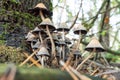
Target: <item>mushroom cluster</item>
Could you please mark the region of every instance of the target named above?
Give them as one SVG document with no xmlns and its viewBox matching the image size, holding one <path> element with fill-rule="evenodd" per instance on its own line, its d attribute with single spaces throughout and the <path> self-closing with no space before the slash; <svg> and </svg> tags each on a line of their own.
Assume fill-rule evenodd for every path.
<svg viewBox="0 0 120 80">
<path fill-rule="evenodd" d="M 77 70 L 81 68 L 84 63 L 89 59 L 94 56 L 95 53 L 106 51 L 104 49 L 97 39 L 98 38 L 93 37 L 90 42 L 86 47 L 85 50 L 91 53 L 85 58 L 83 55 L 82 57 L 82 53 L 79 48 L 80 46 L 80 44 L 83 38 L 87 33 L 87 32 L 86 28 L 82 25 L 81 24 L 76 27 L 73 27 L 73 30 L 74 34 L 79 35 L 79 39 L 74 41 L 72 41 L 73 39 L 70 40 L 70 38 L 65 36 L 69 33 L 70 30 L 66 23 L 62 23 L 56 28 L 50 19 L 49 16 L 52 16 L 50 11 L 47 9 L 43 3 L 38 3 L 34 8 L 29 10 L 30 13 L 36 15 L 40 15 L 42 22 L 27 34 L 26 39 L 27 44 L 30 45 L 31 48 L 33 53 L 32 52 L 22 64 L 21 62 L 21 66 L 26 63 L 30 58 L 34 59 L 32 65 L 37 63 L 41 65 L 43 67 L 60 67 L 60 60 L 61 60 L 72 66 Z"/>
</svg>

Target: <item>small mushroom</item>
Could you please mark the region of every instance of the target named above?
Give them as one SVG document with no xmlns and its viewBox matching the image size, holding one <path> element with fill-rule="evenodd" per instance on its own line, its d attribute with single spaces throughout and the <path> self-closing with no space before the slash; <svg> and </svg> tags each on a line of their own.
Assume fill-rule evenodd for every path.
<svg viewBox="0 0 120 80">
<path fill-rule="evenodd" d="M 59 51 L 60 55 L 60 59 L 66 60 L 65 59 L 65 47 L 66 43 L 64 41 L 60 40 L 59 39 L 59 43 L 58 43 L 60 48 Z"/>
<path fill-rule="evenodd" d="M 47 17 L 52 16 L 52 12 L 46 8 L 46 6 L 42 3 L 40 3 L 36 5 L 33 9 L 29 9 L 28 12 L 35 15 L 36 17 L 36 15 L 40 15 L 41 19 L 44 20 L 46 16 Z"/>
<path fill-rule="evenodd" d="M 75 34 L 79 35 L 78 45 L 77 45 L 76 49 L 78 49 L 79 48 L 82 37 L 82 35 L 83 35 L 87 34 L 87 30 L 86 29 L 84 26 L 80 24 L 81 25 L 77 25 L 79 26 L 73 28 L 74 35 Z"/>
<path fill-rule="evenodd" d="M 41 60 L 41 63 L 44 68 L 45 65 L 45 59 L 46 61 L 48 56 L 49 58 L 50 54 L 49 55 L 48 51 L 45 47 L 41 47 L 39 51 L 37 53 L 37 57 L 38 55 Z"/>
<path fill-rule="evenodd" d="M 37 26 L 32 32 L 34 35 L 39 36 L 41 43 L 43 43 L 43 38 L 46 38 L 47 36 L 47 34 L 42 30 L 40 30 Z"/>
<path fill-rule="evenodd" d="M 26 34 L 25 39 L 27 39 L 33 37 L 35 38 L 36 36 L 32 34 L 32 31 L 29 31 L 27 35 Z"/>
<path fill-rule="evenodd" d="M 98 40 L 96 39 L 98 38 L 93 37 L 89 44 L 86 46 L 85 50 L 90 51 L 88 52 L 92 52 L 95 48 L 96 52 L 101 52 L 105 51 L 105 50 Z"/>
<path fill-rule="evenodd" d="M 35 50 L 37 50 L 39 48 L 41 44 L 39 40 L 33 45 L 32 44 L 32 49 Z"/>
<path fill-rule="evenodd" d="M 66 24 L 67 23 L 61 23 L 59 27 L 56 29 L 58 32 L 62 32 L 62 36 L 63 42 L 65 39 L 65 34 L 69 32 L 69 30 L 70 30 Z"/>
<path fill-rule="evenodd" d="M 88 59 L 92 57 L 95 52 L 101 52 L 106 51 L 104 49 L 97 39 L 98 38 L 93 37 L 92 39 L 86 47 L 86 48 L 84 49 L 88 51 L 92 53 L 80 63 L 76 69 L 78 70 L 80 67 L 81 69 L 81 67 Z"/>
<path fill-rule="evenodd" d="M 78 64 L 80 57 L 81 59 L 81 54 L 79 50 L 77 50 L 73 51 L 73 53 L 74 59 L 72 60 L 75 60 L 74 66 L 76 67 Z"/>
<path fill-rule="evenodd" d="M 55 44 L 54 43 L 52 36 L 50 32 L 52 32 L 56 29 L 53 24 L 49 18 L 44 19 L 41 23 L 40 23 L 38 27 L 44 29 L 46 29 L 47 33 L 50 38 L 50 39 L 52 46 L 52 52 L 53 56 L 56 56 Z"/>
<path fill-rule="evenodd" d="M 72 44 L 70 39 L 66 37 L 65 38 L 65 43 L 68 44 Z"/>
</svg>

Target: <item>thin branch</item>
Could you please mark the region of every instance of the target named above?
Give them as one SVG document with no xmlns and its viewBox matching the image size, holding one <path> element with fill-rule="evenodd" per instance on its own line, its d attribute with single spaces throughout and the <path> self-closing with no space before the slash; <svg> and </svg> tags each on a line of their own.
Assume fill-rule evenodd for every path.
<svg viewBox="0 0 120 80">
<path fill-rule="evenodd" d="M 96 15 L 90 24 L 94 24 L 97 19 L 99 14 L 100 14 L 100 12 L 104 7 L 107 1 L 108 0 L 104 0 L 104 1 L 101 6 Z M 93 26 L 91 25 L 88 30 Z"/>
<path fill-rule="evenodd" d="M 80 11 L 82 7 L 82 1 L 84 0 L 81 0 L 80 7 L 79 5 L 79 10 L 75 18 L 75 19 L 70 27 L 71 30 L 72 28 L 75 24 L 79 15 Z"/>
</svg>

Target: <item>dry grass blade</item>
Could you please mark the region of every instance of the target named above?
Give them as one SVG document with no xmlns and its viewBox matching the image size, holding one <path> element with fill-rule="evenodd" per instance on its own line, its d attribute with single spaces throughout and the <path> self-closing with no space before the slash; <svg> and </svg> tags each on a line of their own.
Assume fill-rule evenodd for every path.
<svg viewBox="0 0 120 80">
<path fill-rule="evenodd" d="M 37 64 L 35 59 L 31 57 L 30 60 L 32 62 L 39 68 L 42 66 L 38 63 Z M 28 53 L 23 52 L 25 53 L 23 54 L 27 57 L 29 57 Z"/>
<path fill-rule="evenodd" d="M 69 65 L 69 69 L 73 72 L 82 80 L 92 80 L 86 76 L 85 76 L 81 74 L 70 66 Z"/>
<path fill-rule="evenodd" d="M 85 62 L 95 53 L 93 51 L 87 58 L 80 63 L 76 69 L 76 70 L 80 69 Z"/>
<path fill-rule="evenodd" d="M 70 70 L 65 64 L 63 61 L 60 61 L 60 63 L 66 70 L 71 76 L 73 79 L 74 80 L 79 80 L 76 75 L 72 72 Z"/>
<path fill-rule="evenodd" d="M 27 59 L 22 62 L 19 66 L 23 66 L 26 62 L 27 64 L 27 61 L 35 55 L 38 50 L 37 50 L 33 52 Z"/>
</svg>

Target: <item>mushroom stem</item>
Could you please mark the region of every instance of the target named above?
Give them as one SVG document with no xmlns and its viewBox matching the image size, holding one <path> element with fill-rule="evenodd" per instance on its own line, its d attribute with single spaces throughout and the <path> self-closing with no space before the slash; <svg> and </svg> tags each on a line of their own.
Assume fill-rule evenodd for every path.
<svg viewBox="0 0 120 80">
<path fill-rule="evenodd" d="M 82 65 L 91 57 L 92 57 L 95 51 L 94 49 L 93 52 L 86 58 L 77 66 L 76 70 L 81 69 Z"/>
<path fill-rule="evenodd" d="M 77 55 L 75 57 L 75 62 L 74 66 L 76 67 L 78 62 Z"/>
<path fill-rule="evenodd" d="M 61 60 L 62 58 L 62 44 L 60 47 L 60 56 L 59 54 Z"/>
<path fill-rule="evenodd" d="M 55 45 L 52 37 L 50 33 L 48 25 L 46 26 L 47 34 L 49 35 L 52 46 L 52 52 L 53 56 L 56 56 Z"/>
<path fill-rule="evenodd" d="M 42 20 L 42 22 L 45 18 L 43 15 L 42 10 L 41 12 L 41 9 L 39 13 Z"/>
<path fill-rule="evenodd" d="M 41 35 L 41 32 L 39 32 L 39 36 L 41 43 L 43 43 L 43 39 Z"/>
<path fill-rule="evenodd" d="M 79 38 L 78 43 L 76 49 L 79 49 L 81 40 L 81 31 L 79 31 Z"/>
<path fill-rule="evenodd" d="M 43 68 L 44 66 L 44 56 L 42 56 L 41 60 L 41 64 Z"/>
<path fill-rule="evenodd" d="M 65 61 L 65 48 L 63 44 L 62 47 L 62 51 L 63 57 L 63 61 Z"/>
</svg>

